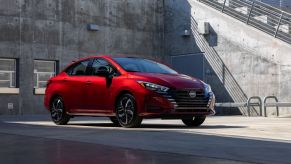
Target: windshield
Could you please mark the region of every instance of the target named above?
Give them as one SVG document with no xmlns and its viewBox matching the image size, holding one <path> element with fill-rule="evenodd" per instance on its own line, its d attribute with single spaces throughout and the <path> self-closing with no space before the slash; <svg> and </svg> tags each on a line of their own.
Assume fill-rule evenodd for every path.
<svg viewBox="0 0 291 164">
<path fill-rule="evenodd" d="M 152 61 L 147 59 L 137 58 L 113 58 L 122 68 L 128 72 L 136 72 L 149 73 L 153 73 L 170 74 L 177 74 L 177 72 L 165 65 Z"/>
</svg>

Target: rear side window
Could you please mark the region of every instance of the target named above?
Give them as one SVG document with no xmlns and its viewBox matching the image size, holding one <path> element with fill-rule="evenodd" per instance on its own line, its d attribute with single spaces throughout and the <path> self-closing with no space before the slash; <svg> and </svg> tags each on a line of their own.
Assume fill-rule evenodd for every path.
<svg viewBox="0 0 291 164">
<path fill-rule="evenodd" d="M 90 61 L 91 60 L 84 60 L 86 61 L 82 61 L 73 65 L 66 70 L 66 73 L 71 76 L 84 76 L 88 75 L 87 66 L 89 65 Z"/>
</svg>

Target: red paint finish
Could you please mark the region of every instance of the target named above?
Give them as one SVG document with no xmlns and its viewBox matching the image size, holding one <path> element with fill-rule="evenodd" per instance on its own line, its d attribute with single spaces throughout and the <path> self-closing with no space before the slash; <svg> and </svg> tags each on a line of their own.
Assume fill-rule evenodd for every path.
<svg viewBox="0 0 291 164">
<path fill-rule="evenodd" d="M 215 114 L 214 107 L 215 97 L 212 92 L 206 93 L 205 88 L 206 84 L 201 81 L 201 80 L 177 73 L 173 74 L 154 73 L 130 72 L 126 71 L 115 59 L 107 56 L 92 56 L 73 63 L 58 75 L 49 80 L 45 95 L 45 106 L 49 109 L 50 102 L 54 96 L 61 96 L 65 104 L 66 111 L 70 114 L 77 115 L 108 116 L 115 116 L 115 107 L 118 96 L 125 92 L 130 93 L 135 97 L 137 106 L 138 114 L 144 117 L 157 117 L 183 115 L 211 115 Z M 115 71 L 116 74 L 110 78 L 103 76 L 99 76 L 92 74 L 85 74 L 91 71 L 92 62 L 98 59 L 107 61 Z M 148 89 L 142 86 L 138 81 L 149 82 L 170 88 L 166 93 L 160 93 Z M 84 61 L 88 61 L 86 72 L 78 72 L 78 75 L 70 74 L 69 70 Z M 194 91 L 198 95 L 194 97 L 189 96 L 190 91 Z"/>
</svg>

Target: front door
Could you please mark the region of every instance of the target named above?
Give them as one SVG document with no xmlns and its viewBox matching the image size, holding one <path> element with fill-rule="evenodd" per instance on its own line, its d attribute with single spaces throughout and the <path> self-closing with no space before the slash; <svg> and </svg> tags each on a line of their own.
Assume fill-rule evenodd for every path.
<svg viewBox="0 0 291 164">
<path fill-rule="evenodd" d="M 91 71 L 91 76 L 89 81 L 92 83 L 87 87 L 89 95 L 88 102 L 89 108 L 95 112 L 106 113 L 106 112 L 110 112 L 110 103 L 112 87 L 111 85 L 112 79 L 98 73 L 99 68 L 102 67 L 107 69 L 110 74 L 112 74 L 113 68 L 110 64 L 109 62 L 104 59 L 98 58 L 94 59 L 94 60 L 90 69 Z"/>
</svg>

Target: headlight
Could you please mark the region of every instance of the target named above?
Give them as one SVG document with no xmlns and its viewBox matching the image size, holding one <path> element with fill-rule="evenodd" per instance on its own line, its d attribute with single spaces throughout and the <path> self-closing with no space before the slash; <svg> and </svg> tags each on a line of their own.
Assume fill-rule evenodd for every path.
<svg viewBox="0 0 291 164">
<path fill-rule="evenodd" d="M 212 92 L 211 86 L 205 83 L 204 82 L 204 86 L 205 94 L 213 93 Z"/>
<path fill-rule="evenodd" d="M 148 82 L 142 81 L 137 81 L 141 86 L 147 89 L 158 92 L 166 92 L 170 89 L 169 88 L 164 86 Z"/>
</svg>

